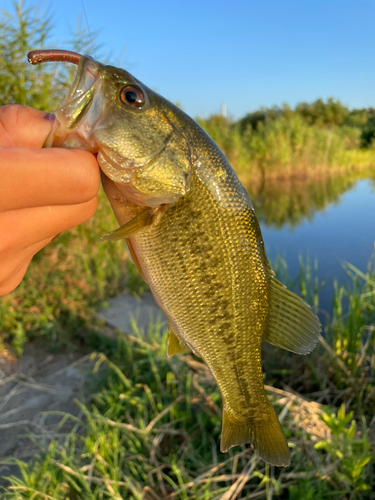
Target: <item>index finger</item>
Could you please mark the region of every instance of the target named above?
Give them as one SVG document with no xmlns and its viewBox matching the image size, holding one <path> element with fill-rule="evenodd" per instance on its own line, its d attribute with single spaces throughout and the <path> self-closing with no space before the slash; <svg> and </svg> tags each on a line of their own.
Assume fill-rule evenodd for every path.
<svg viewBox="0 0 375 500">
<path fill-rule="evenodd" d="M 88 201 L 96 196 L 100 185 L 99 167 L 93 154 L 85 151 L 55 148 L 36 150 L 21 148 L 0 148 L 0 212 L 15 209 L 41 206 L 75 204 L 82 203 Z"/>
<path fill-rule="evenodd" d="M 74 204 L 83 203 L 95 197 L 99 188 L 99 167 L 93 154 L 83 151 L 54 148 L 50 149 L 41 149 L 53 125 L 50 115 L 24 106 L 10 105 L 0 108 L 0 212 L 14 209 L 40 206 Z"/>
</svg>

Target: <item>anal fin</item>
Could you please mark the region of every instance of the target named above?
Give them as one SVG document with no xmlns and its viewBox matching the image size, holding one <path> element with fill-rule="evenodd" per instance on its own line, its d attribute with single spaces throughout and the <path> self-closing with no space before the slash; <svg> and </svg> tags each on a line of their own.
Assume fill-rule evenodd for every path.
<svg viewBox="0 0 375 500">
<path fill-rule="evenodd" d="M 224 406 L 223 413 L 221 443 L 221 451 L 226 452 L 233 446 L 247 443 L 251 443 L 255 451 L 264 461 L 273 465 L 286 467 L 290 465 L 290 458 L 288 445 L 277 417 L 272 407 L 269 403 L 267 408 L 268 414 L 268 418 L 263 419 L 262 421 L 252 418 L 243 421 L 231 422 Z"/>
<path fill-rule="evenodd" d="M 170 357 L 174 355 L 179 353 L 190 352 L 190 349 L 185 342 L 178 337 L 178 336 L 171 327 L 169 323 L 168 326 L 168 336 L 167 355 Z"/>
<path fill-rule="evenodd" d="M 270 309 L 267 329 L 262 340 L 274 345 L 280 347 L 298 354 L 306 354 L 312 351 L 316 345 L 321 328 L 318 318 L 307 303 L 295 294 L 286 289 L 287 288 L 272 276 L 270 290 Z"/>
</svg>

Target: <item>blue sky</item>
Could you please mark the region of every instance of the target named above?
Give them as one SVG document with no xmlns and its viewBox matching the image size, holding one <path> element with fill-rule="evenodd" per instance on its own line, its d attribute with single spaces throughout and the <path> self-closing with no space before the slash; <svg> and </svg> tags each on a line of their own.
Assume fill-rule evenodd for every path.
<svg viewBox="0 0 375 500">
<path fill-rule="evenodd" d="M 122 65 L 147 85 L 156 89 L 170 100 L 180 102 L 184 110 L 193 116 L 205 116 L 220 111 L 221 102 L 227 103 L 228 114 L 238 118 L 262 106 L 280 105 L 284 102 L 294 105 L 303 100 L 307 101 L 333 96 L 351 107 L 375 106 L 375 0 L 276 0 L 220 1 L 192 0 L 186 1 L 144 0 L 121 2 L 117 0 L 83 0 L 91 31 L 99 30 L 98 41 L 103 45 L 102 54 L 113 54 L 112 62 L 116 61 L 122 49 L 126 47 Z M 55 27 L 53 41 L 56 45 L 67 42 L 80 14 L 84 23 L 82 0 L 53 0 L 46 4 L 53 15 Z M 9 9 L 10 0 L 0 0 L 0 4 Z M 26 0 L 26 6 L 33 3 Z"/>
</svg>

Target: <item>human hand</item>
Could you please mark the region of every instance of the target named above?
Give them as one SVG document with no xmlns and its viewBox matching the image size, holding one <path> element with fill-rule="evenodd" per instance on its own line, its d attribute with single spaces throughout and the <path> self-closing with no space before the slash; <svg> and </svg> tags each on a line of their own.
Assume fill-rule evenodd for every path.
<svg viewBox="0 0 375 500">
<path fill-rule="evenodd" d="M 99 167 L 93 154 L 83 151 L 54 148 L 50 149 L 41 149 L 53 125 L 53 116 L 24 106 L 10 105 L 0 108 L 0 296 L 10 292 L 20 283 L 34 254 L 50 242 L 56 235 L 89 219 L 95 212 L 97 205 L 97 194 L 99 187 Z"/>
</svg>

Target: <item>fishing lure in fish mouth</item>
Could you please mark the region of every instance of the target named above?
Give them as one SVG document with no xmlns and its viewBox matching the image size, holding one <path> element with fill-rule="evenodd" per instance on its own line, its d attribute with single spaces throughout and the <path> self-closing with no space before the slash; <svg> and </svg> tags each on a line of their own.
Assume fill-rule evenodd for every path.
<svg viewBox="0 0 375 500">
<path fill-rule="evenodd" d="M 215 378 L 223 399 L 221 446 L 223 452 L 236 445 L 250 443 L 262 459 L 274 465 L 288 466 L 290 462 L 288 446 L 279 422 L 264 390 L 261 360 L 261 341 L 267 342 L 298 354 L 308 354 L 315 347 L 320 331 L 320 324 L 316 315 L 302 299 L 288 290 L 277 280 L 268 263 L 258 222 L 248 194 L 218 147 L 196 122 L 180 109 L 146 86 L 125 70 L 99 63 L 90 57 L 64 50 L 30 51 L 28 60 L 33 64 L 54 61 L 64 61 L 78 65 L 76 77 L 61 108 L 55 112 L 56 122 L 45 147 L 81 148 L 96 153 L 102 172 L 103 187 L 121 227 L 106 236 L 107 240 L 125 239 L 133 261 L 168 319 L 168 355 L 191 351 L 204 360 Z"/>
<path fill-rule="evenodd" d="M 51 49 L 49 50 L 38 50 L 30 51 L 27 56 L 29 63 L 34 65 L 45 62 L 67 62 L 72 63 L 78 65 L 81 54 L 72 51 L 55 49 Z"/>
</svg>

